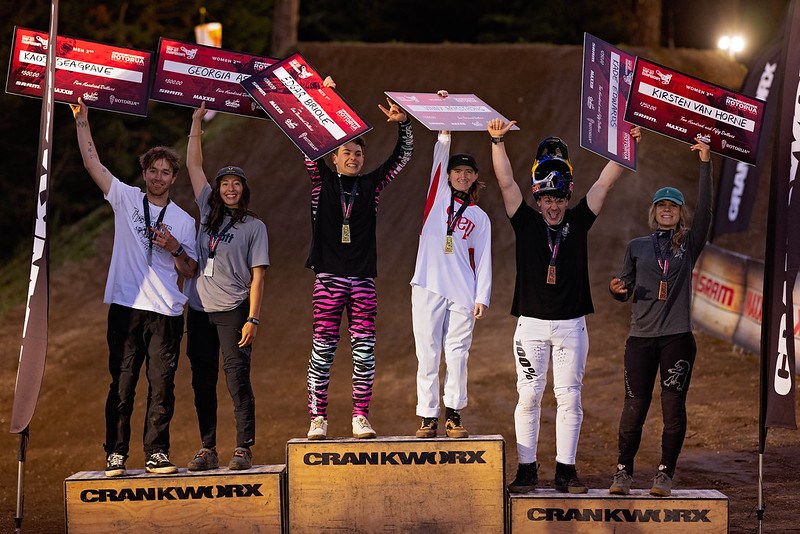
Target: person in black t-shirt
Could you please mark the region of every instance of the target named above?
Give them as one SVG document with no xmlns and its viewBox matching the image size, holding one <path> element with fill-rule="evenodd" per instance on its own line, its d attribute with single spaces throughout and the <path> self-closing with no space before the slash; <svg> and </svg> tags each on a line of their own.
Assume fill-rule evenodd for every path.
<svg viewBox="0 0 800 534">
<path fill-rule="evenodd" d="M 551 358 L 553 363 L 553 388 L 557 403 L 555 489 L 560 492 L 585 493 L 589 490 L 578 478 L 575 466 L 576 451 L 582 419 L 581 390 L 588 349 L 585 315 L 593 312 L 589 281 L 587 235 L 602 207 L 606 196 L 624 170 L 619 164 L 609 162 L 584 198 L 574 208 L 568 208 L 573 186 L 572 169 L 566 144 L 558 137 L 548 137 L 539 145 L 532 170 L 532 189 L 539 212 L 524 202 L 521 189 L 515 181 L 502 138 L 515 123 L 493 118 L 487 128 L 491 136 L 493 165 L 506 209 L 516 236 L 516 284 L 511 314 L 519 318 L 513 341 L 519 399 L 515 411 L 515 426 L 519 465 L 515 480 L 507 487 L 512 494 L 533 491 L 538 483 L 537 449 L 542 399 Z M 630 134 L 637 140 L 640 136 L 639 127 L 633 127 Z"/>
</svg>

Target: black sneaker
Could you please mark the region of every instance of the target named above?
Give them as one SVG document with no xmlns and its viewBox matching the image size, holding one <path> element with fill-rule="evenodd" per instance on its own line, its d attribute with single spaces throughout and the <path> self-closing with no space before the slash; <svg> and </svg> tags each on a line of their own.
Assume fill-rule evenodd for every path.
<svg viewBox="0 0 800 534">
<path fill-rule="evenodd" d="M 432 438 L 436 437 L 437 433 L 438 425 L 438 418 L 431 418 L 423 417 L 420 428 L 416 432 L 416 438 Z"/>
<path fill-rule="evenodd" d="M 145 468 L 148 473 L 152 473 L 167 474 L 176 473 L 178 470 L 177 466 L 170 462 L 168 455 L 161 451 L 155 451 L 147 456 L 145 464 Z"/>
<path fill-rule="evenodd" d="M 466 438 L 470 436 L 461 423 L 460 412 L 454 409 L 446 408 L 446 421 L 445 425 L 446 435 L 451 438 Z"/>
<path fill-rule="evenodd" d="M 219 465 L 219 461 L 216 449 L 215 447 L 209 448 L 204 447 L 199 450 L 193 459 L 189 462 L 187 467 L 189 471 L 199 471 L 213 469 L 217 468 Z"/>
<path fill-rule="evenodd" d="M 535 462 L 527 464 L 520 463 L 514 481 L 508 485 L 508 489 L 509 493 L 526 493 L 534 491 L 538 482 L 538 467 Z"/>
<path fill-rule="evenodd" d="M 661 467 L 665 466 L 659 466 L 660 468 L 653 481 L 653 484 L 649 492 L 650 496 L 667 497 L 671 496 L 672 483 L 672 479 Z"/>
<path fill-rule="evenodd" d="M 576 469 L 574 464 L 563 464 L 556 462 L 556 469 L 554 486 L 556 491 L 564 493 L 577 494 L 584 494 L 588 492 L 588 488 L 578 479 Z"/>
<path fill-rule="evenodd" d="M 125 464 L 127 456 L 118 453 L 111 453 L 107 455 L 107 461 L 105 471 L 105 477 L 115 477 L 124 476 L 126 473 L 126 468 Z"/>
<path fill-rule="evenodd" d="M 236 447 L 233 456 L 230 461 L 228 468 L 231 470 L 244 470 L 252 468 L 252 454 L 250 448 Z"/>
<path fill-rule="evenodd" d="M 632 476 L 626 471 L 625 466 L 620 464 L 617 471 L 613 477 L 612 484 L 609 489 L 609 494 L 616 495 L 629 495 L 632 482 Z"/>
</svg>

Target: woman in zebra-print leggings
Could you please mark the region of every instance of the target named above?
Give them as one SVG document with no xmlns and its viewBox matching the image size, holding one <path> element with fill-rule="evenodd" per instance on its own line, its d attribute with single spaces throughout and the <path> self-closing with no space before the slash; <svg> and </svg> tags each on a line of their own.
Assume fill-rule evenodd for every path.
<svg viewBox="0 0 800 534">
<path fill-rule="evenodd" d="M 307 265 L 316 273 L 313 295 L 313 336 L 307 376 L 309 413 L 311 422 L 307 437 L 311 439 L 327 438 L 327 412 L 330 372 L 338 342 L 342 314 L 347 311 L 353 359 L 353 390 L 352 435 L 356 438 L 373 438 L 377 435 L 367 419 L 372 393 L 375 368 L 375 319 L 377 308 L 374 279 L 377 274 L 376 239 L 376 213 L 381 192 L 391 182 L 410 159 L 413 145 L 413 136 L 410 122 L 399 106 L 389 101 L 389 109 L 379 106 L 386 115 L 388 122 L 398 123 L 398 139 L 392 154 L 383 164 L 370 173 L 361 174 L 364 161 L 364 141 L 359 138 L 348 142 L 339 147 L 332 156 L 333 170 L 321 158 L 315 162 L 306 158 L 305 165 L 312 184 L 312 243 Z M 329 77 L 324 84 L 330 87 L 336 86 Z"/>
</svg>

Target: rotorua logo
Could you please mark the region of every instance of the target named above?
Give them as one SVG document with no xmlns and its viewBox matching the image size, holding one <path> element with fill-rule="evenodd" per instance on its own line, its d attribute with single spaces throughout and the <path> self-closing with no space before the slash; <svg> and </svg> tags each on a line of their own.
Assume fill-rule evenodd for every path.
<svg viewBox="0 0 800 534">
<path fill-rule="evenodd" d="M 404 451 L 382 452 L 346 452 L 342 453 L 330 452 L 307 452 L 303 457 L 304 464 L 313 466 L 324 465 L 342 466 L 347 465 L 415 465 L 430 464 L 434 465 L 451 464 L 485 464 L 486 460 L 483 457 L 485 450 L 478 451 Z"/>
</svg>

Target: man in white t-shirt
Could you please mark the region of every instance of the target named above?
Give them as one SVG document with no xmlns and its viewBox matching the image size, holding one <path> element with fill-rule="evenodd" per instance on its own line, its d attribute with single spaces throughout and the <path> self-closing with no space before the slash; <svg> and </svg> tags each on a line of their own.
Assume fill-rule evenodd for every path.
<svg viewBox="0 0 800 534">
<path fill-rule="evenodd" d="M 103 303 L 110 304 L 108 319 L 109 370 L 112 379 L 105 407 L 106 423 L 106 476 L 124 476 L 130 437 L 130 422 L 139 372 L 144 363 L 149 386 L 143 438 L 146 471 L 153 473 L 176 473 L 178 468 L 169 461 L 169 426 L 174 410 L 174 377 L 177 366 L 183 329 L 183 307 L 186 301 L 178 286 L 178 277 L 192 278 L 197 268 L 194 246 L 195 220 L 168 198 L 179 168 L 179 157 L 172 148 L 156 146 L 139 157 L 146 192 L 121 182 L 101 163 L 89 128 L 87 107 L 79 98 L 79 105 L 71 105 L 76 122 L 78 143 L 85 167 L 114 210 L 115 237 Z"/>
</svg>

